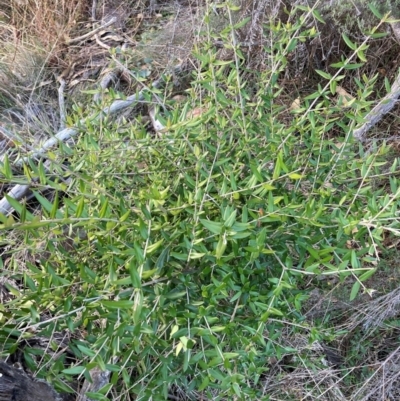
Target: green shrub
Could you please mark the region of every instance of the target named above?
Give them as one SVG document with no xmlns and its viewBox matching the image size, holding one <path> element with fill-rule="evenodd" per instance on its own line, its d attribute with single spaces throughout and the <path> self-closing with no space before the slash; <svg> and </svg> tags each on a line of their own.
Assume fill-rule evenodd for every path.
<svg viewBox="0 0 400 401">
<path fill-rule="evenodd" d="M 136 395 L 137 399 L 166 400 L 172 387 L 183 388 L 188 397 L 200 391 L 212 399 L 266 399 L 260 384 L 269 367 L 267 360 L 293 351 L 279 341 L 284 328 L 307 333 L 310 343 L 325 335 L 302 324 L 301 307 L 308 294 L 303 290 L 305 277 L 319 275 L 337 275 L 343 280 L 350 275 L 354 281 L 350 297 L 355 299 L 365 280 L 373 274 L 384 229 L 398 233 L 397 215 L 399 188 L 397 178 L 384 179 L 382 169 L 396 170 L 398 160 L 387 166 L 385 145 L 366 155 L 350 134 L 369 109 L 375 80 L 363 76 L 356 80 L 359 90 L 356 99 L 346 106 L 334 103 L 332 93 L 349 68 L 358 68 L 348 58 L 338 65 L 335 77 L 323 72 L 318 89 L 301 100 L 300 108 L 291 113 L 283 103 L 279 78 L 289 52 L 296 46 L 297 41 L 313 37 L 316 32 L 297 23 L 292 26 L 280 24 L 269 27 L 276 38 L 268 50 L 272 62 L 263 73 L 255 74 L 257 93 L 252 93 L 243 77 L 243 56 L 237 50 L 234 62 L 218 60 L 213 49 L 196 54 L 201 66 L 193 79 L 187 104 L 171 106 L 162 116 L 167 129 L 161 134 L 151 134 L 139 123 L 114 123 L 108 120 L 89 119 L 69 157 L 68 186 L 44 175 L 40 168 L 29 167 L 29 176 L 38 178 L 42 186 L 59 190 L 53 202 L 35 192 L 42 214 L 36 218 L 19 205 L 19 218 L 1 217 L 3 229 L 25 234 L 25 244 L 36 258 L 28 258 L 24 270 L 15 266 L 14 278 L 22 280 L 24 290 L 12 289 L 17 298 L 5 307 L 0 332 L 5 356 L 16 350 L 15 336 L 24 340 L 38 334 L 51 337 L 52 333 L 67 330 L 83 334 L 69 343 L 78 363 L 64 371 L 66 359 L 52 361 L 50 372 L 57 389 L 66 389 L 67 377 L 84 373 L 96 366 L 111 371 L 111 379 L 103 394 L 114 388 L 120 393 Z M 36 371 L 37 359 L 27 347 L 24 354 L 26 362 Z M 188 111 L 193 103 L 204 111 L 198 118 L 189 118 Z M 3 164 L 3 175 L 10 175 L 9 169 Z M 42 355 L 45 361 L 51 361 L 51 355 Z M 44 313 L 52 318 L 39 320 Z M 104 399 L 99 393 L 92 398 Z"/>
</svg>

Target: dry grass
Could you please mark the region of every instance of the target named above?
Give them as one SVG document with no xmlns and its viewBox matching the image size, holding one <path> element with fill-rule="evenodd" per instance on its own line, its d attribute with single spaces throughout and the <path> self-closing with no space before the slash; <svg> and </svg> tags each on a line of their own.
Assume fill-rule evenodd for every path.
<svg viewBox="0 0 400 401">
<path fill-rule="evenodd" d="M 78 29 L 79 23 L 84 16 L 87 3 L 81 0 L 73 1 L 9 1 L 1 0 L 0 7 L 3 11 L 3 22 L 0 26 L 0 108 L 4 128 L 21 140 L 14 141 L 13 146 L 22 148 L 27 144 L 36 147 L 39 141 L 53 134 L 58 130 L 59 124 L 57 94 L 55 86 L 55 77 L 67 62 L 63 61 L 64 43 L 64 38 Z"/>
</svg>

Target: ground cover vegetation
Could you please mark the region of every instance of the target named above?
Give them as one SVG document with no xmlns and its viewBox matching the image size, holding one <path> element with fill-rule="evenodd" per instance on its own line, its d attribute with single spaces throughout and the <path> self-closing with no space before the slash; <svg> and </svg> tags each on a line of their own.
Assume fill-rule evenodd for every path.
<svg viewBox="0 0 400 401">
<path fill-rule="evenodd" d="M 399 225 L 398 131 L 399 59 L 400 38 L 394 2 L 377 1 L 363 2 L 285 1 L 201 1 L 149 2 L 0 0 L 0 96 L 1 180 L 0 221 L 1 269 L 0 339 L 2 359 L 49 383 L 63 400 L 396 400 L 399 396 L 398 368 L 400 363 L 397 269 Z"/>
</svg>

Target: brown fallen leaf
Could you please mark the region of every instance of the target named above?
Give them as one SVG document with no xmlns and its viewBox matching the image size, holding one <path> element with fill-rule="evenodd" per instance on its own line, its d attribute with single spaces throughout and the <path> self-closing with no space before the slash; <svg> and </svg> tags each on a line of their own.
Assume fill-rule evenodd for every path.
<svg viewBox="0 0 400 401">
<path fill-rule="evenodd" d="M 196 118 L 202 115 L 207 109 L 204 107 L 197 107 L 192 110 L 190 110 L 187 114 L 187 118 L 189 119 Z"/>
<path fill-rule="evenodd" d="M 186 100 L 187 99 L 186 96 L 182 95 L 176 95 L 172 97 L 172 101 L 173 100 L 177 102 L 180 103 Z"/>
<path fill-rule="evenodd" d="M 351 101 L 355 100 L 355 98 L 351 95 L 343 88 L 341 86 L 337 86 L 336 89 L 336 94 L 338 95 L 337 100 L 338 103 L 345 107 L 347 107 Z"/>
<path fill-rule="evenodd" d="M 299 109 L 300 109 L 301 105 L 300 102 L 300 98 L 296 98 L 292 103 L 290 107 L 291 112 L 292 111 L 295 111 Z"/>
</svg>

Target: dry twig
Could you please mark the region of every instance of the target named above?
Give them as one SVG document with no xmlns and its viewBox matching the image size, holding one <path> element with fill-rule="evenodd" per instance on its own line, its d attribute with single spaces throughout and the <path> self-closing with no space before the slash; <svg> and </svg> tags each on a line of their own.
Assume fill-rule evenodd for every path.
<svg viewBox="0 0 400 401">
<path fill-rule="evenodd" d="M 64 97 L 64 91 L 66 83 L 66 82 L 63 78 L 59 78 L 60 86 L 58 92 L 59 103 L 60 115 L 60 130 L 62 130 L 65 128 L 66 120 L 66 115 Z"/>
</svg>

